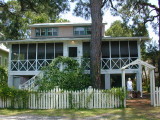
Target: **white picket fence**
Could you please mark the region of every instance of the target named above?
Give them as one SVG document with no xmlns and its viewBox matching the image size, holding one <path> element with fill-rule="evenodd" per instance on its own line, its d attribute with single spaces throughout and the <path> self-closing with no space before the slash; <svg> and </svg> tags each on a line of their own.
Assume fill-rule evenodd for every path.
<svg viewBox="0 0 160 120">
<path fill-rule="evenodd" d="M 30 94 L 28 102 L 25 106 L 27 105 L 27 108 L 32 109 L 58 109 L 77 108 L 90 108 L 88 109 L 97 108 L 115 108 L 124 107 L 124 102 L 125 102 L 122 98 L 121 100 L 121 95 L 124 93 L 118 95 L 117 93 L 120 93 L 121 90 L 120 89 L 108 90 L 108 92 L 104 92 L 103 90 L 92 89 L 94 88 L 90 87 L 87 89 L 82 90 L 78 91 L 69 91 L 63 90 L 57 87 L 55 89 L 45 92 L 40 92 L 34 93 L 34 92 Z M 0 108 L 7 108 L 11 107 L 11 99 L 5 100 L 0 99 Z M 17 108 L 23 108 L 24 104 L 22 100 L 20 103 L 16 102 L 14 103 L 14 107 L 12 103 L 12 107 Z"/>
<path fill-rule="evenodd" d="M 160 106 L 160 87 L 156 87 L 155 92 L 155 106 Z"/>
</svg>

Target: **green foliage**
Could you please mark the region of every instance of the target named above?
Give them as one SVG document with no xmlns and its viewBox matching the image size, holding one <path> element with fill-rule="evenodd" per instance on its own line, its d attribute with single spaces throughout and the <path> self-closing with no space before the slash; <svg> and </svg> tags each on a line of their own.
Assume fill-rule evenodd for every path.
<svg viewBox="0 0 160 120">
<path fill-rule="evenodd" d="M 67 57 L 57 57 L 59 58 L 55 58 L 49 66 L 43 68 L 42 70 L 44 73 L 44 78 L 41 80 L 37 81 L 38 86 L 39 84 L 39 89 L 42 90 L 48 90 L 52 89 L 56 86 L 58 86 L 62 89 L 71 90 L 78 90 L 83 89 L 89 86 L 90 84 L 90 80 L 88 75 L 84 73 L 83 69 L 80 67 L 77 61 L 71 58 Z"/>
<path fill-rule="evenodd" d="M 127 91 L 123 88 L 112 88 L 108 90 L 103 90 L 104 93 L 112 94 L 116 96 L 116 97 L 120 97 L 118 98 L 122 101 L 124 101 L 124 99 L 125 99 L 127 95 Z M 123 106 L 123 105 L 122 104 L 122 106 Z"/>
<path fill-rule="evenodd" d="M 7 71 L 4 67 L 0 66 L 0 86 L 7 86 L 7 80 L 8 78 Z"/>
<path fill-rule="evenodd" d="M 132 31 L 133 30 L 129 29 L 129 27 L 121 22 L 121 21 L 118 20 L 112 23 L 110 28 L 105 32 L 105 35 L 115 37 L 131 37 L 132 35 Z"/>
<path fill-rule="evenodd" d="M 51 3 L 49 3 L 48 4 L 46 0 L 45 1 L 41 1 L 41 2 L 33 0 L 22 0 L 18 1 L 14 0 L 11 0 L 6 3 L 3 8 L 3 12 L 1 14 L 0 29 L 1 27 L 0 32 L 3 33 L 4 37 L 3 38 L 1 37 L 0 39 L 4 40 L 9 39 L 19 40 L 20 39 L 24 39 L 30 35 L 30 31 L 28 30 L 28 26 L 29 24 L 38 23 L 45 23 L 56 22 L 57 20 L 62 21 L 64 19 L 59 20 L 59 13 L 65 11 L 63 10 L 68 10 L 68 3 L 67 1 L 63 3 L 61 0 L 55 2 L 51 1 L 47 1 Z M 68 21 L 66 20 L 64 20 L 64 21 Z"/>
<path fill-rule="evenodd" d="M 148 32 L 145 25 L 143 23 L 139 23 L 136 25 L 130 25 L 130 26 L 125 23 L 125 22 L 123 23 L 119 20 L 116 21 L 112 23 L 110 28 L 105 32 L 105 35 L 115 37 L 129 37 L 144 36 L 148 36 Z"/>
<path fill-rule="evenodd" d="M 19 108 L 28 108 L 29 100 L 28 102 L 29 98 L 28 100 L 30 93 L 31 92 L 24 90 L 20 90 L 12 88 L 10 88 L 7 86 L 0 86 L 0 97 L 2 101 L 5 101 L 10 99 L 11 100 L 11 104 L 10 108 L 15 108 L 17 104 L 18 109 Z"/>
</svg>

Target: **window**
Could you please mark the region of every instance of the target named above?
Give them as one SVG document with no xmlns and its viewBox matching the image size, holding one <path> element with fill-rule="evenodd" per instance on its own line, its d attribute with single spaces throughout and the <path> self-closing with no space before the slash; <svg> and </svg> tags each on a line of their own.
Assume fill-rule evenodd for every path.
<svg viewBox="0 0 160 120">
<path fill-rule="evenodd" d="M 41 28 L 41 36 L 45 36 L 46 34 L 46 29 L 45 28 Z"/>
<path fill-rule="evenodd" d="M 18 59 L 22 60 L 26 60 L 27 58 L 27 50 L 28 44 L 20 44 L 20 56 L 19 54 L 20 58 Z"/>
<path fill-rule="evenodd" d="M 119 41 L 115 41 L 111 42 L 111 56 L 112 58 L 119 57 Z"/>
<path fill-rule="evenodd" d="M 86 35 L 91 35 L 91 27 L 86 27 Z"/>
<path fill-rule="evenodd" d="M 38 54 L 37 58 L 40 59 L 45 59 L 45 44 L 43 43 L 39 43 L 38 46 Z"/>
<path fill-rule="evenodd" d="M 90 57 L 90 42 L 83 42 L 83 57 Z"/>
<path fill-rule="evenodd" d="M 57 36 L 58 34 L 58 28 L 52 28 L 53 30 L 53 35 L 51 36 Z"/>
<path fill-rule="evenodd" d="M 55 43 L 55 57 L 62 56 L 63 56 L 63 43 Z"/>
<path fill-rule="evenodd" d="M 12 47 L 12 52 L 11 59 L 14 60 L 18 60 L 19 58 L 19 44 L 13 44 Z"/>
<path fill-rule="evenodd" d="M 74 30 L 74 35 L 85 35 L 85 28 L 83 27 L 75 27 Z"/>
<path fill-rule="evenodd" d="M 87 26 L 89 27 L 74 27 L 74 35 L 91 35 L 91 27 Z"/>
<path fill-rule="evenodd" d="M 35 31 L 36 36 L 57 36 L 58 34 L 58 28 L 36 28 Z"/>
<path fill-rule="evenodd" d="M 46 59 L 54 59 L 54 43 L 46 43 Z"/>
<path fill-rule="evenodd" d="M 36 34 L 36 36 L 40 36 L 40 28 L 36 28 L 35 32 Z"/>
<path fill-rule="evenodd" d="M 69 57 L 77 57 L 77 47 L 70 47 L 68 48 L 69 50 Z"/>
<path fill-rule="evenodd" d="M 138 57 L 138 50 L 137 45 L 137 41 L 129 41 L 130 51 L 130 57 Z"/>
<path fill-rule="evenodd" d="M 109 58 L 110 56 L 109 46 L 109 42 L 105 41 L 103 41 L 102 44 L 102 58 Z"/>
<path fill-rule="evenodd" d="M 128 41 L 120 41 L 120 47 L 121 57 L 129 57 L 128 43 Z"/>
<path fill-rule="evenodd" d="M 36 44 L 29 44 L 28 53 L 28 59 L 36 59 Z"/>
<path fill-rule="evenodd" d="M 48 36 L 52 36 L 52 28 L 48 28 Z"/>
</svg>

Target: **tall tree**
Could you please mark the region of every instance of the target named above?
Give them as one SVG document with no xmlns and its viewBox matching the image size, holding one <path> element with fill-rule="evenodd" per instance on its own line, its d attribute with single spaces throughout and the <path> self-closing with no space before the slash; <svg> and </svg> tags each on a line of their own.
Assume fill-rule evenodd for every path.
<svg viewBox="0 0 160 120">
<path fill-rule="evenodd" d="M 107 8 L 115 9 L 113 3 L 114 0 L 77 0 L 75 9 L 74 10 L 76 16 L 80 16 L 85 18 L 88 19 L 91 17 L 92 22 L 91 27 L 92 32 L 91 37 L 90 48 L 90 69 L 90 73 L 93 87 L 98 88 L 100 88 L 101 82 L 100 76 L 101 68 L 100 66 L 101 62 L 101 49 L 102 31 L 102 18 L 104 9 Z"/>
</svg>

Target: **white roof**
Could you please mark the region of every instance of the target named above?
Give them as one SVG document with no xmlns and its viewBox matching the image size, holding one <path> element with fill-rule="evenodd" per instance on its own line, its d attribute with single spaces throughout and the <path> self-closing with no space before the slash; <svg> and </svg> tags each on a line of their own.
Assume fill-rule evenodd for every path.
<svg viewBox="0 0 160 120">
<path fill-rule="evenodd" d="M 91 25 L 91 23 L 73 23 L 67 22 L 65 23 L 40 23 L 29 25 L 29 27 L 39 27 L 52 26 L 56 26 L 54 27 L 59 26 L 82 26 Z M 106 24 L 108 23 L 104 23 L 102 24 Z"/>
<path fill-rule="evenodd" d="M 2 44 L 4 43 L 0 44 L 0 50 L 7 52 L 9 52 L 9 49 L 4 45 Z"/>
</svg>

